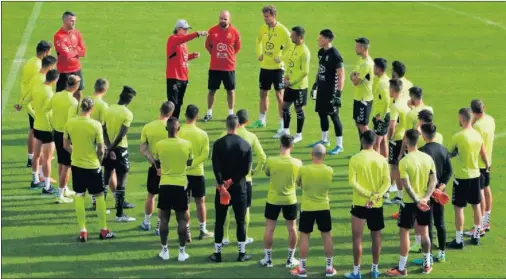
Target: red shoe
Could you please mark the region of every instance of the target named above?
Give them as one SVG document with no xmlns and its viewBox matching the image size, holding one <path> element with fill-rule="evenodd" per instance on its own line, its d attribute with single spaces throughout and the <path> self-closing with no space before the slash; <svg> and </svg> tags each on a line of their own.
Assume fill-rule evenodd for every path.
<svg viewBox="0 0 506 279">
<path fill-rule="evenodd" d="M 422 270 L 423 274 L 430 274 L 432 270 L 432 265 L 424 265 L 422 268 L 423 272 Z"/>
<path fill-rule="evenodd" d="M 398 218 L 399 220 L 399 212 L 396 212 L 392 214 L 392 218 L 397 220 Z"/>
<path fill-rule="evenodd" d="M 302 277 L 303 278 L 307 277 L 307 271 L 305 270 L 301 270 L 298 265 L 295 269 L 290 270 L 290 274 L 294 276 Z"/>
<path fill-rule="evenodd" d="M 116 237 L 115 233 L 112 232 L 108 229 L 101 229 L 100 232 L 99 238 L 102 240 L 111 239 Z"/>
<path fill-rule="evenodd" d="M 83 242 L 87 242 L 87 239 L 88 235 L 86 231 L 81 231 L 79 236 L 78 239 L 79 241 L 85 243 Z"/>
<path fill-rule="evenodd" d="M 398 266 L 395 266 L 395 267 L 387 271 L 386 274 L 387 276 L 396 277 L 403 277 L 407 276 L 407 270 L 405 269 L 401 271 Z"/>
</svg>

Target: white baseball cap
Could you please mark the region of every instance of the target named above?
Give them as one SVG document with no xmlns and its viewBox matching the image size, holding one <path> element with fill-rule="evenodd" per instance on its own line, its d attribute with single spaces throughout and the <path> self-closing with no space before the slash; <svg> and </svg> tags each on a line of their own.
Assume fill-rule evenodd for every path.
<svg viewBox="0 0 506 279">
<path fill-rule="evenodd" d="M 191 27 L 186 20 L 182 19 L 181 19 L 177 20 L 177 21 L 175 25 L 175 29 L 181 28 L 184 29 L 191 29 Z"/>
</svg>

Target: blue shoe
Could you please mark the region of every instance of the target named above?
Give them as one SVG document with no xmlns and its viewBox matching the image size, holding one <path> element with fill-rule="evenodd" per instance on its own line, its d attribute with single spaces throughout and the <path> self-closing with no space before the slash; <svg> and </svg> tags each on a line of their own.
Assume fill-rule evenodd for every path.
<svg viewBox="0 0 506 279">
<path fill-rule="evenodd" d="M 353 272 L 347 272 L 349 273 L 345 273 L 344 276 L 345 278 L 352 279 L 361 279 L 361 275 L 360 271 L 356 276 Z"/>
<path fill-rule="evenodd" d="M 338 146 L 336 146 L 336 147 L 328 152 L 329 155 L 338 155 L 340 153 L 344 151 L 344 149 L 342 147 Z"/>
<path fill-rule="evenodd" d="M 378 271 L 371 271 L 370 276 L 370 277 L 374 279 L 379 278 L 380 272 Z"/>
<path fill-rule="evenodd" d="M 318 141 L 308 146 L 309 147 L 313 148 L 315 146 L 319 144 L 321 144 L 325 146 L 329 146 L 331 144 L 327 141 L 323 141 L 321 140 L 319 141 Z"/>
<path fill-rule="evenodd" d="M 151 224 L 147 224 L 143 222 L 142 222 L 140 226 L 141 229 L 145 231 L 150 231 L 151 229 Z"/>
<path fill-rule="evenodd" d="M 424 261 L 424 260 L 423 256 L 422 258 L 418 258 L 413 260 L 412 263 L 416 265 L 422 265 Z"/>
<path fill-rule="evenodd" d="M 160 230 L 159 229 L 155 229 L 154 233 L 156 236 L 160 236 Z"/>
</svg>

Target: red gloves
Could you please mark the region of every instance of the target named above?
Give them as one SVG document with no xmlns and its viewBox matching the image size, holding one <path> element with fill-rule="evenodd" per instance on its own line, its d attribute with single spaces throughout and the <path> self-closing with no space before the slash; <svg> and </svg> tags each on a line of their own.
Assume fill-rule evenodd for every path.
<svg viewBox="0 0 506 279">
<path fill-rule="evenodd" d="M 229 192 L 227 190 L 231 185 L 233 180 L 229 179 L 225 181 L 224 181 L 223 185 L 217 185 L 216 187 L 219 192 L 220 196 L 220 204 L 223 205 L 228 205 L 230 204 L 231 196 Z"/>
<path fill-rule="evenodd" d="M 444 205 L 448 203 L 450 199 L 447 193 L 444 192 L 438 189 L 437 189 L 433 192 L 432 197 L 438 204 Z"/>
</svg>

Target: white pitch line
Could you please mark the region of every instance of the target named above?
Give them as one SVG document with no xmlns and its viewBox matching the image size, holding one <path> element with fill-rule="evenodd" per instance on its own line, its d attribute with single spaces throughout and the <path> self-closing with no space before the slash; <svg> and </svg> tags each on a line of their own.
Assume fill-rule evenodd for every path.
<svg viewBox="0 0 506 279">
<path fill-rule="evenodd" d="M 19 45 L 14 59 L 11 68 L 5 85 L 2 91 L 2 115 L 8 102 L 9 96 L 16 80 L 20 68 L 24 58 L 27 47 L 29 41 L 34 28 L 42 6 L 43 2 L 35 2 L 29 21 L 25 28 L 20 45 Z"/>
<path fill-rule="evenodd" d="M 487 24 L 490 25 L 495 26 L 506 31 L 506 26 L 502 24 L 492 21 L 488 19 L 484 18 L 465 12 L 451 8 L 439 5 L 432 2 L 431 3 L 423 2 L 417 2 L 420 4 L 433 7 L 442 10 L 450 11 L 454 13 L 469 17 Z"/>
</svg>

